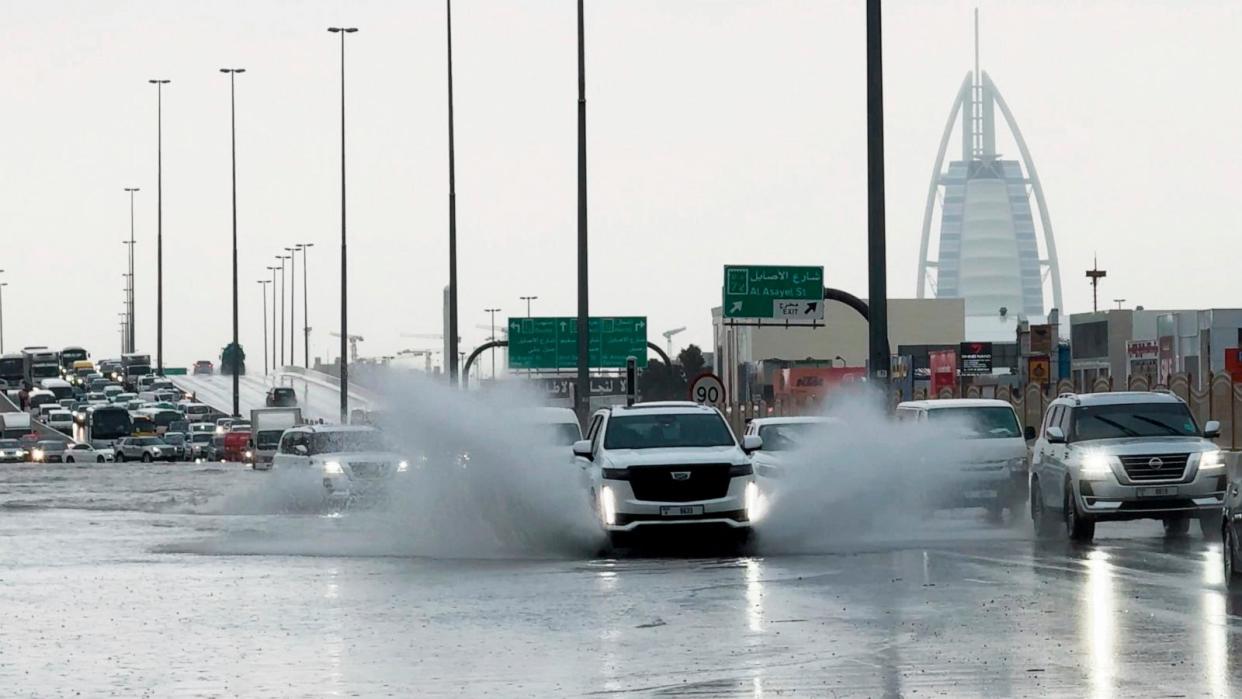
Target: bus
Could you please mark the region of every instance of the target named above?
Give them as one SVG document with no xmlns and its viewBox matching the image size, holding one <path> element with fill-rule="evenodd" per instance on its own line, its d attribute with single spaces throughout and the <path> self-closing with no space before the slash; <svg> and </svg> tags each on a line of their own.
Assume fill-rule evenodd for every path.
<svg viewBox="0 0 1242 699">
<path fill-rule="evenodd" d="M 25 358 L 23 354 L 17 353 L 10 353 L 0 356 L 0 378 L 7 382 L 10 388 L 16 388 L 25 378 Z"/>
<path fill-rule="evenodd" d="M 101 406 L 96 407 L 90 411 L 85 421 L 83 441 L 95 448 L 111 448 L 118 439 L 131 436 L 133 429 L 133 420 L 128 410 L 120 406 Z"/>
<path fill-rule="evenodd" d="M 83 348 L 79 347 L 65 347 L 60 353 L 60 361 L 63 374 L 67 376 L 72 374 L 75 362 L 88 360 L 90 356 L 89 352 Z"/>
<path fill-rule="evenodd" d="M 61 368 L 58 353 L 48 348 L 23 348 L 22 353 L 25 359 L 24 374 L 25 380 L 33 386 L 38 386 L 43 379 L 50 378 L 61 378 Z"/>
</svg>

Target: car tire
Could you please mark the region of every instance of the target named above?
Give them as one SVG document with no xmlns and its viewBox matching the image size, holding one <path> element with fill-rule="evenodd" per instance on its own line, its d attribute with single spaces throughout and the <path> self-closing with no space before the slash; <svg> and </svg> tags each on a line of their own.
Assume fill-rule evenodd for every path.
<svg viewBox="0 0 1242 699">
<path fill-rule="evenodd" d="M 1055 517 L 1048 511 L 1043 499 L 1041 486 L 1035 478 L 1030 491 L 1030 513 L 1037 538 L 1047 539 L 1055 535 L 1058 523 Z"/>
<path fill-rule="evenodd" d="M 1181 537 L 1188 534 L 1190 525 L 1190 517 L 1174 517 L 1163 520 L 1163 526 L 1166 537 Z"/>
<path fill-rule="evenodd" d="M 632 532 L 622 531 L 610 531 L 608 534 L 608 540 L 610 548 L 614 550 L 619 549 L 626 549 L 632 547 L 634 538 Z"/>
<path fill-rule="evenodd" d="M 75 460 L 71 457 L 66 457 L 65 462 L 70 464 L 75 463 Z"/>
<path fill-rule="evenodd" d="M 97 463 L 105 463 L 105 459 L 103 456 L 99 456 L 96 460 Z"/>
<path fill-rule="evenodd" d="M 1214 513 L 1200 516 L 1199 521 L 1200 528 L 1204 539 L 1211 540 L 1218 540 L 1221 534 L 1223 518 L 1220 513 Z"/>
<path fill-rule="evenodd" d="M 125 463 L 126 459 L 123 452 L 117 451 L 115 458 L 116 462 L 121 463 Z"/>
<path fill-rule="evenodd" d="M 1071 541 L 1079 543 L 1089 543 L 1094 539 L 1095 522 L 1078 511 L 1076 500 L 1073 496 L 1072 485 L 1067 481 L 1065 490 L 1064 513 L 1066 532 Z"/>
<path fill-rule="evenodd" d="M 1221 529 L 1224 582 L 1227 588 L 1232 591 L 1242 590 L 1242 575 L 1236 570 L 1233 550 L 1234 544 L 1231 527 L 1226 526 Z"/>
<path fill-rule="evenodd" d="M 142 457 L 142 462 L 145 463 L 150 463 L 152 462 L 152 458 L 150 454 L 151 453 L 144 453 Z"/>
</svg>

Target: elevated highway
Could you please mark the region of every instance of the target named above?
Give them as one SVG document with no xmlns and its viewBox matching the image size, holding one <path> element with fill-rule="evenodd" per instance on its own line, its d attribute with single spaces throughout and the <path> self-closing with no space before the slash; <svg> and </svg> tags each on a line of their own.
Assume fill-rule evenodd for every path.
<svg viewBox="0 0 1242 699">
<path fill-rule="evenodd" d="M 339 422 L 339 382 L 333 377 L 316 371 L 290 367 L 268 375 L 242 375 L 239 381 L 239 408 L 243 417 L 247 417 L 252 409 L 265 407 L 267 391 L 274 386 L 288 386 L 295 389 L 304 417 L 311 420 Z M 232 375 L 168 376 L 181 389 L 195 395 L 196 399 L 211 406 L 224 414 L 232 413 Z M 358 408 L 369 410 L 378 403 L 377 397 L 365 390 L 351 388 L 349 404 L 351 410 Z"/>
</svg>

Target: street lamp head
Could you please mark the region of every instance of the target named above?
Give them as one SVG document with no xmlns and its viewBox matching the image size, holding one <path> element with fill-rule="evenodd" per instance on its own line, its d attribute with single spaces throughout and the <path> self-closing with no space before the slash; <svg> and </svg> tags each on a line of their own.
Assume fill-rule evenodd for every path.
<svg viewBox="0 0 1242 699">
<path fill-rule="evenodd" d="M 225 73 L 238 74 L 246 72 L 244 68 L 221 68 L 219 72 Z"/>
<path fill-rule="evenodd" d="M 328 31 L 332 33 L 353 33 L 359 30 L 355 27 L 329 27 Z"/>
<path fill-rule="evenodd" d="M 140 191 L 140 188 L 135 187 L 131 188 L 132 187 L 126 187 L 123 191 L 130 192 L 136 192 Z"/>
<path fill-rule="evenodd" d="M 150 79 L 147 81 L 151 84 L 161 85 L 170 83 L 170 79 Z"/>
</svg>

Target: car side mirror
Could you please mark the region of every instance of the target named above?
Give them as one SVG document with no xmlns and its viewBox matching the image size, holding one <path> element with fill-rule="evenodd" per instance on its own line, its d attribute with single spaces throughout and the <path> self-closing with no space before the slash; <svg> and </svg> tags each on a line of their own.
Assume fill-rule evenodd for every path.
<svg viewBox="0 0 1242 699">
<path fill-rule="evenodd" d="M 741 447 L 745 453 L 749 454 L 762 448 L 763 442 L 762 438 L 757 435 L 745 435 L 742 439 Z"/>
<path fill-rule="evenodd" d="M 1209 420 L 1204 427 L 1203 434 L 1205 438 L 1211 439 L 1218 438 L 1220 435 L 1221 426 L 1218 420 Z"/>
<path fill-rule="evenodd" d="M 308 456 L 309 453 L 307 447 L 304 445 L 299 444 L 292 447 L 292 451 L 295 455 L 302 456 Z"/>
<path fill-rule="evenodd" d="M 1062 429 L 1058 426 L 1052 426 L 1047 429 L 1046 434 L 1047 441 L 1052 444 L 1062 444 L 1066 442 L 1066 438 Z"/>
<path fill-rule="evenodd" d="M 574 442 L 572 449 L 575 456 L 583 457 L 589 459 L 593 459 L 592 444 L 590 440 L 579 440 Z"/>
<path fill-rule="evenodd" d="M 1037 433 L 1035 427 L 1029 425 L 1025 427 L 1024 434 L 1024 439 L 1027 441 L 1033 441 L 1037 438 Z"/>
</svg>

